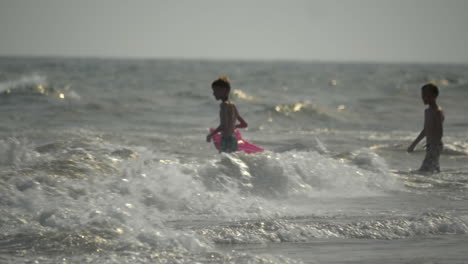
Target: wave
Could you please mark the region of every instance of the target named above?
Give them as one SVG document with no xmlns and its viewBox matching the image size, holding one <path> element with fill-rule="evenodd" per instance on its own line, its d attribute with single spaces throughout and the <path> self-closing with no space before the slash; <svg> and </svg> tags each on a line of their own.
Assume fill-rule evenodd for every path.
<svg viewBox="0 0 468 264">
<path fill-rule="evenodd" d="M 463 220 L 458 218 L 436 213 L 427 212 L 416 216 L 407 217 L 403 216 L 386 219 L 347 223 L 325 222 L 318 220 L 309 220 L 309 223 L 300 223 L 286 219 L 280 220 L 245 221 L 202 229 L 196 232 L 212 239 L 215 243 L 226 244 L 243 244 L 281 242 L 310 242 L 316 239 L 333 238 L 360 239 L 377 239 L 388 240 L 445 235 L 459 235 L 468 233 L 468 225 Z"/>
<path fill-rule="evenodd" d="M 313 151 L 291 151 L 280 153 L 267 152 L 255 155 L 237 154 L 224 154 L 204 160 L 180 160 L 177 156 L 140 147 L 123 145 L 119 140 L 109 141 L 107 136 L 84 130 L 61 132 L 61 139 L 34 144 L 26 140 L 5 141 L 10 157 L 0 163 L 0 232 L 0 252 L 7 253 L 20 251 L 47 254 L 62 252 L 75 256 L 105 251 L 107 257 L 118 256 L 123 251 L 134 251 L 145 256 L 146 252 L 156 252 L 164 260 L 182 259 L 249 260 L 249 263 L 262 263 L 255 256 L 216 252 L 216 243 L 233 243 L 300 242 L 320 238 L 353 238 L 392 239 L 441 234 L 464 234 L 468 230 L 465 223 L 459 219 L 441 214 L 425 214 L 415 217 L 400 217 L 343 223 L 312 218 L 310 222 L 298 222 L 290 217 L 301 212 L 290 200 L 308 198 L 326 198 L 381 197 L 401 188 L 383 160 L 377 154 L 365 149 L 353 152 L 350 160 L 341 160 Z M 195 222 L 200 219 L 204 225 L 176 228 L 173 223 L 179 221 Z M 289 259 L 266 258 L 275 263 L 294 263 Z M 211 219 L 233 221 L 228 224 L 207 224 Z"/>
<path fill-rule="evenodd" d="M 109 226 L 107 222 L 93 222 L 85 228 L 70 230 L 40 230 L 31 228 L 15 234 L 0 234 L 0 252 L 4 258 L 14 262 L 30 262 L 40 260 L 44 263 L 58 263 L 67 260 L 73 263 L 147 263 L 148 261 L 158 263 L 250 263 L 254 264 L 269 263 L 286 264 L 303 263 L 286 257 L 262 255 L 261 257 L 249 254 L 234 251 L 229 253 L 220 252 L 215 248 L 214 244 L 205 237 L 194 232 L 184 232 L 161 229 L 157 231 L 138 230 L 136 238 L 127 239 L 122 229 Z M 18 252 L 22 252 L 21 257 L 18 257 Z"/>
<path fill-rule="evenodd" d="M 259 100 L 255 97 L 246 93 L 243 91 L 239 89 L 236 89 L 232 92 L 233 96 L 234 96 L 239 99 L 251 102 L 255 102 Z"/>
<path fill-rule="evenodd" d="M 467 80 L 462 77 L 457 77 L 453 78 L 445 78 L 431 79 L 426 81 L 428 82 L 443 88 L 444 89 L 457 90 L 461 90 L 465 88 L 468 84 Z"/>
<path fill-rule="evenodd" d="M 7 94 L 12 92 L 12 90 L 19 89 L 27 87 L 36 87 L 42 85 L 46 85 L 47 83 L 47 78 L 44 76 L 36 74 L 33 74 L 28 76 L 24 76 L 16 80 L 10 81 L 1 82 L 0 85 L 0 93 L 7 93 Z"/>
<path fill-rule="evenodd" d="M 0 165 L 9 166 L 15 166 L 27 162 L 34 160 L 37 156 L 36 152 L 32 150 L 29 142 L 23 138 L 10 137 L 9 139 L 0 140 Z"/>
<path fill-rule="evenodd" d="M 467 156 L 468 154 L 468 143 L 459 141 L 455 141 L 453 142 L 452 142 L 444 144 L 443 155 L 462 156 Z"/>
<path fill-rule="evenodd" d="M 294 128 L 311 129 L 315 129 L 319 126 L 329 127 L 333 127 L 342 125 L 348 127 L 355 125 L 359 125 L 361 122 L 359 115 L 351 111 L 344 105 L 339 105 L 335 108 L 334 108 L 312 103 L 297 102 L 295 103 L 291 103 L 271 105 L 270 104 L 262 105 L 262 109 L 254 112 L 256 121 L 253 123 L 260 124 L 261 129 L 272 126 L 276 129 L 281 129 L 281 127 Z"/>
<path fill-rule="evenodd" d="M 287 208 L 277 209 L 277 202 L 294 197 L 354 197 L 380 195 L 389 190 L 399 188 L 390 174 L 362 169 L 351 164 L 312 152 L 265 153 L 260 155 L 222 155 L 220 159 L 211 160 L 206 163 L 185 163 L 166 154 L 153 152 L 141 147 L 132 149 L 103 141 L 98 136 L 83 134 L 72 139 L 47 143 L 37 146 L 19 141 L 12 141 L 9 156 L 2 164 L 0 202 L 14 214 L 0 217 L 4 228 L 10 232 L 19 220 L 26 226 L 30 225 L 63 230 L 78 228 L 96 219 L 115 224 L 113 228 L 132 229 L 164 226 L 163 221 L 188 217 L 265 217 L 291 213 Z"/>
<path fill-rule="evenodd" d="M 312 118 L 317 118 L 320 120 L 335 120 L 346 121 L 346 114 L 341 113 L 345 108 L 344 106 L 340 106 L 336 109 L 332 109 L 322 106 L 315 104 L 296 102 L 298 103 L 284 104 L 280 104 L 276 105 L 273 109 L 275 113 L 286 116 L 308 115 Z"/>
<path fill-rule="evenodd" d="M 444 143 L 444 147 L 443 150 L 442 155 L 453 156 L 468 156 L 468 144 L 464 142 L 458 141 L 448 143 Z M 375 150 L 382 150 L 397 151 L 406 152 L 408 145 L 409 144 L 396 143 L 392 144 L 381 144 L 373 145 L 368 149 Z M 414 152 L 425 152 L 425 148 L 419 148 Z M 405 142 L 410 142 L 411 137 L 407 137 Z M 401 139 L 396 139 L 399 140 Z"/>
<path fill-rule="evenodd" d="M 57 87 L 50 85 L 46 77 L 41 75 L 34 74 L 32 75 L 24 76 L 16 80 L 4 82 L 0 83 L 0 98 L 13 97 L 24 97 L 39 96 L 43 96 L 60 100 L 67 99 L 80 99 L 80 95 L 72 90 L 70 86 L 66 86 L 62 88 Z"/>
</svg>

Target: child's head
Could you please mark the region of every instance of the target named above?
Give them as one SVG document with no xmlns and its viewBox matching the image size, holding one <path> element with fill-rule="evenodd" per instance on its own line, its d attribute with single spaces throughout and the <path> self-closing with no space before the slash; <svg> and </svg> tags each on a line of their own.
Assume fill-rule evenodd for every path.
<svg viewBox="0 0 468 264">
<path fill-rule="evenodd" d="M 224 101 L 228 100 L 229 95 L 231 87 L 229 79 L 225 76 L 223 76 L 213 81 L 212 85 L 213 93 L 213 94 L 216 100 L 220 100 Z"/>
<path fill-rule="evenodd" d="M 437 97 L 439 93 L 439 90 L 437 86 L 431 83 L 429 83 L 423 86 L 422 85 L 421 92 L 422 99 L 425 105 L 435 103 Z"/>
</svg>

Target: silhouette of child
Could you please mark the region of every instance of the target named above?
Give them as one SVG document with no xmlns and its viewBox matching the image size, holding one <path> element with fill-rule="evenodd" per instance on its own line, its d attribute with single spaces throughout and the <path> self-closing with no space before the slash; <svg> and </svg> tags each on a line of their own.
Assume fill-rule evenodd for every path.
<svg viewBox="0 0 468 264">
<path fill-rule="evenodd" d="M 212 83 L 213 96 L 214 96 L 216 100 L 221 100 L 222 102 L 220 105 L 220 123 L 218 127 L 212 132 L 208 134 L 206 138 L 207 142 L 210 142 L 212 137 L 217 133 L 221 131 L 221 146 L 219 150 L 221 152 L 234 152 L 238 150 L 237 141 L 234 132 L 235 128 L 244 128 L 248 126 L 244 119 L 240 116 L 236 107 L 235 104 L 229 101 L 229 96 L 231 84 L 227 77 L 224 76 L 219 78 Z M 237 120 L 241 123 L 236 124 Z"/>
<path fill-rule="evenodd" d="M 443 130 L 444 114 L 441 107 L 437 104 L 436 100 L 439 93 L 438 87 L 433 84 L 426 84 L 421 89 L 423 103 L 428 106 L 424 114 L 424 127 L 423 129 L 414 141 L 408 148 L 408 152 L 412 152 L 417 144 L 426 136 L 426 155 L 419 170 L 422 172 L 440 172 L 439 158 L 443 148 L 442 138 L 443 134 Z"/>
</svg>

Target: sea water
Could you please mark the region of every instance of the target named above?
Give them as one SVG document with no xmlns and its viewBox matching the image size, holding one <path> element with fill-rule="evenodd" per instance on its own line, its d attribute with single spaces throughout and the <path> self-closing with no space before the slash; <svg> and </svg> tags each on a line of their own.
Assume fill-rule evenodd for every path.
<svg viewBox="0 0 468 264">
<path fill-rule="evenodd" d="M 422 65 L 170 60 L 142 60 L 2 57 L 0 63 L 0 263 L 468 263 L 468 122 L 466 114 L 468 90 L 468 65 Z M 220 75 L 227 75 L 232 81 L 231 97 L 250 127 L 242 132 L 246 139 L 266 149 L 262 154 L 219 154 L 205 139 L 208 129 L 218 124 L 219 103 L 213 99 L 210 83 Z M 436 83 L 440 88 L 439 102 L 446 114 L 444 141 L 445 148 L 441 160 L 442 173 L 422 176 L 411 171 L 419 167 L 424 156 L 423 144 L 412 154 L 406 153 L 406 149 L 422 128 L 424 107 L 420 98 L 420 86 L 428 82 Z"/>
</svg>

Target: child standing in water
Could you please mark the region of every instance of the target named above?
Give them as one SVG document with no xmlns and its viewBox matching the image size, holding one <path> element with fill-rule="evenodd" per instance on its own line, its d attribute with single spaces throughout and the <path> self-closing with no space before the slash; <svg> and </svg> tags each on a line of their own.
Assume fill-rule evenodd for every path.
<svg viewBox="0 0 468 264">
<path fill-rule="evenodd" d="M 417 144 L 426 136 L 426 155 L 420 168 L 419 171 L 424 172 L 440 172 L 439 158 L 443 148 L 442 138 L 443 134 L 443 130 L 444 114 L 441 107 L 437 104 L 436 100 L 439 93 L 438 87 L 433 84 L 426 84 L 421 89 L 423 103 L 428 106 L 424 114 L 424 128 L 415 140 L 408 148 L 408 152 L 412 152 Z"/>
<path fill-rule="evenodd" d="M 218 127 L 206 137 L 207 142 L 210 142 L 212 137 L 217 133 L 221 131 L 221 146 L 219 150 L 221 152 L 234 152 L 238 150 L 237 139 L 234 133 L 235 128 L 244 128 L 248 126 L 244 119 L 240 116 L 236 107 L 229 99 L 230 87 L 231 87 L 229 79 L 224 76 L 219 78 L 212 83 L 213 96 L 214 96 L 216 100 L 221 100 L 222 102 L 220 105 L 220 123 Z M 237 119 L 241 123 L 236 124 Z"/>
</svg>

